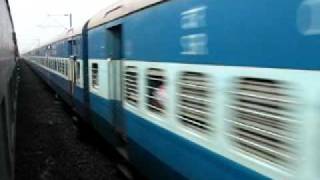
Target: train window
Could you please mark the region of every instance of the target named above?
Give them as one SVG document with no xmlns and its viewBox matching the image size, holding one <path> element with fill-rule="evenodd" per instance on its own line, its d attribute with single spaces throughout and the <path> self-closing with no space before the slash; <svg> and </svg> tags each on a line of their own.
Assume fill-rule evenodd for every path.
<svg viewBox="0 0 320 180">
<path fill-rule="evenodd" d="M 213 88 L 210 82 L 209 76 L 203 73 L 195 72 L 183 72 L 180 77 L 178 83 L 178 94 L 177 92 L 178 100 L 178 110 L 177 117 L 180 122 L 184 125 L 188 127 L 197 132 L 206 133 L 210 132 L 212 129 L 212 125 L 210 121 L 210 116 L 212 109 L 211 104 L 212 106 L 212 90 Z"/>
<path fill-rule="evenodd" d="M 69 66 L 68 65 L 68 61 L 65 61 L 65 75 L 68 76 L 69 72 L 68 70 Z"/>
<path fill-rule="evenodd" d="M 284 169 L 291 169 L 292 160 L 296 159 L 295 145 L 299 143 L 296 137 L 297 132 L 295 130 L 299 124 L 298 120 L 294 118 L 296 116 L 293 111 L 293 106 L 297 104 L 295 97 L 289 94 L 290 86 L 285 82 L 267 79 L 246 77 L 237 78 L 234 84 L 234 89 L 230 92 L 232 96 L 232 104 L 228 105 L 231 111 L 229 119 L 231 130 L 228 134 L 237 150 L 270 165 Z"/>
<path fill-rule="evenodd" d="M 63 71 L 62 68 L 63 68 L 62 65 L 62 61 L 60 59 L 59 64 L 59 71 L 61 75 Z"/>
<path fill-rule="evenodd" d="M 65 75 L 66 68 L 66 64 L 64 60 L 63 59 L 61 63 L 62 67 L 62 73 L 61 71 L 62 75 Z"/>
<path fill-rule="evenodd" d="M 56 58 L 56 71 L 59 72 L 59 67 L 60 69 L 59 62 Z"/>
<path fill-rule="evenodd" d="M 60 66 L 60 60 L 57 59 L 57 72 L 60 72 L 61 67 Z"/>
<path fill-rule="evenodd" d="M 99 67 L 97 63 L 92 63 L 92 65 L 91 69 L 92 75 L 91 74 L 92 78 L 92 87 L 96 89 L 99 87 Z"/>
<path fill-rule="evenodd" d="M 55 59 L 54 60 L 54 70 L 57 71 L 57 63 Z"/>
<path fill-rule="evenodd" d="M 166 95 L 165 78 L 163 70 L 156 68 L 151 68 L 147 70 L 147 92 L 146 96 L 147 100 L 147 109 L 151 111 L 160 114 L 164 114 L 165 110 Z"/>
<path fill-rule="evenodd" d="M 61 72 L 59 73 L 64 74 L 64 61 L 62 59 L 60 62 Z"/>
<path fill-rule="evenodd" d="M 127 102 L 133 105 L 136 105 L 138 102 L 138 92 L 139 94 L 138 87 L 138 72 L 137 67 L 131 66 L 127 66 L 125 69 L 125 74 L 124 81 L 125 89 L 124 87 L 125 93 L 125 98 Z"/>
<path fill-rule="evenodd" d="M 81 69 L 80 62 L 76 62 L 76 83 L 79 84 L 80 83 L 80 79 Z"/>
<path fill-rule="evenodd" d="M 59 62 L 59 73 L 63 72 L 62 71 L 62 65 L 61 60 L 57 61 Z"/>
</svg>

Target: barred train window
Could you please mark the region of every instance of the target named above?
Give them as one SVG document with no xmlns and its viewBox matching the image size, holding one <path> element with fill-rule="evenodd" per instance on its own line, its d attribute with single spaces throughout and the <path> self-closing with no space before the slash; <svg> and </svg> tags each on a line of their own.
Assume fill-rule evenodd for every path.
<svg viewBox="0 0 320 180">
<path fill-rule="evenodd" d="M 61 74 L 64 74 L 65 66 L 64 61 L 61 61 Z"/>
<path fill-rule="evenodd" d="M 211 104 L 212 106 L 212 90 L 213 88 L 210 82 L 209 76 L 203 73 L 195 72 L 183 72 L 180 77 L 178 81 L 178 94 L 177 92 L 178 100 L 178 110 L 177 117 L 180 122 L 184 125 L 198 132 L 203 133 L 209 133 L 212 129 L 212 125 L 210 121 L 210 115 L 212 111 Z"/>
<path fill-rule="evenodd" d="M 151 68 L 147 70 L 147 96 L 146 94 L 147 100 L 147 106 L 148 110 L 160 114 L 164 114 L 165 110 L 166 95 L 165 82 L 165 78 L 163 70 L 155 68 Z"/>
<path fill-rule="evenodd" d="M 66 74 L 67 68 L 66 70 L 67 64 L 65 60 L 63 62 L 63 75 L 67 75 Z"/>
<path fill-rule="evenodd" d="M 57 70 L 60 74 L 61 70 L 61 64 L 59 60 L 57 62 L 58 67 L 57 65 Z"/>
<path fill-rule="evenodd" d="M 97 63 L 92 63 L 92 69 L 91 67 L 92 77 L 92 87 L 96 89 L 99 87 L 99 67 Z"/>
<path fill-rule="evenodd" d="M 138 92 L 139 94 L 138 87 L 138 74 L 137 67 L 131 66 L 127 66 L 125 69 L 125 75 L 124 79 L 125 89 L 125 98 L 127 102 L 133 105 L 136 105 L 138 102 Z"/>
<path fill-rule="evenodd" d="M 64 74 L 64 63 L 65 62 L 61 61 L 61 74 Z"/>
<path fill-rule="evenodd" d="M 282 168 L 286 170 L 290 169 L 297 157 L 294 146 L 298 143 L 297 134 L 296 130 L 299 125 L 299 121 L 295 118 L 296 116 L 293 110 L 293 107 L 298 104 L 295 97 L 288 93 L 292 90 L 288 83 L 281 81 L 259 78 L 241 77 L 235 83 L 235 90 L 230 92 L 233 98 L 233 103 L 228 106 L 233 111 L 229 121 L 231 124 L 231 131 L 228 135 L 233 140 L 235 147 L 241 152 L 250 155 L 250 157 L 263 161 L 268 164 Z"/>
<path fill-rule="evenodd" d="M 68 68 L 68 61 L 65 61 L 65 75 L 68 76 L 69 71 L 68 70 L 69 66 Z"/>
</svg>

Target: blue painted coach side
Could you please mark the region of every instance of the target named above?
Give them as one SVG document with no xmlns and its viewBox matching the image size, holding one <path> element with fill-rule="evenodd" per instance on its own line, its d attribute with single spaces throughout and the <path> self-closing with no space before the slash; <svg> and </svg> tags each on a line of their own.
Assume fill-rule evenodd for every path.
<svg viewBox="0 0 320 180">
<path fill-rule="evenodd" d="M 104 26 L 100 26 L 100 27 L 90 30 L 89 29 L 88 36 L 88 54 L 90 60 L 92 58 L 97 59 L 105 59 L 107 58 L 106 43 L 106 30 Z"/>
<path fill-rule="evenodd" d="M 90 93 L 90 118 L 92 119 L 92 123 L 95 128 L 109 143 L 113 145 L 117 145 L 117 138 L 115 134 L 114 122 L 113 121 L 112 123 L 114 106 L 117 102 L 114 100 L 108 100 L 102 97 L 96 95 L 92 93 Z M 119 113 L 121 112 L 116 112 Z"/>
<path fill-rule="evenodd" d="M 124 17 L 102 25 L 94 28 L 92 29 L 88 29 L 88 57 L 89 59 L 106 60 L 109 56 L 107 47 L 109 44 L 109 40 L 110 36 L 107 32 L 107 28 L 109 28 L 120 24 L 124 26 L 125 26 L 126 22 L 126 17 Z M 122 46 L 123 51 L 125 51 L 125 46 L 123 43 Z M 125 30 L 123 30 L 123 35 L 125 35 Z M 127 57 L 123 57 L 124 59 Z"/>
<path fill-rule="evenodd" d="M 76 86 L 74 90 L 73 99 L 73 105 L 75 108 L 76 112 L 80 114 L 81 117 L 85 118 L 86 114 L 85 115 L 86 110 L 84 97 L 85 93 L 83 88 Z"/>
<path fill-rule="evenodd" d="M 281 1 L 271 0 L 243 0 L 239 1 L 227 0 L 180 0 L 178 1 L 169 1 L 133 14 L 126 19 L 124 23 L 125 59 L 129 59 L 145 61 L 157 61 L 186 63 L 209 64 L 236 66 L 248 66 L 270 68 L 282 68 L 305 69 L 316 70 L 320 68 L 320 45 L 319 47 L 320 36 L 306 36 L 299 32 L 299 28 L 300 24 L 296 24 L 299 18 L 307 20 L 309 11 L 305 13 L 298 11 L 304 1 L 300 0 L 285 0 Z M 183 49 L 181 43 L 181 38 L 193 34 L 206 34 L 208 38 L 208 54 L 202 55 L 188 55 L 182 54 Z M 181 25 L 182 13 L 197 7 L 205 7 L 205 26 L 198 28 L 182 29 Z"/>
<path fill-rule="evenodd" d="M 135 164 L 143 168 L 151 177 L 155 177 L 154 174 L 161 176 L 159 179 L 166 178 L 173 178 L 183 177 L 190 179 L 206 179 L 210 178 L 221 179 L 269 179 L 264 176 L 237 163 L 227 159 L 220 155 L 214 153 L 192 142 L 169 131 L 159 127 L 140 117 L 129 111 L 125 111 L 125 115 L 127 123 L 128 136 L 130 140 L 130 149 L 129 153 L 136 152 L 131 157 Z M 142 154 L 135 151 L 144 151 L 144 156 L 140 157 L 142 159 L 137 159 L 136 154 Z M 175 171 L 181 176 L 172 177 L 173 171 Z M 145 165 L 149 162 L 159 162 L 149 166 Z"/>
<path fill-rule="evenodd" d="M 305 1 L 299 0 L 274 1 L 266 0 L 257 1 L 253 0 L 237 1 L 228 0 L 222 1 L 200 0 L 182 0 L 180 1 L 169 1 L 122 18 L 123 32 L 123 39 L 124 59 L 129 59 L 145 61 L 188 63 L 224 65 L 233 66 L 248 66 L 253 67 L 297 69 L 316 70 L 320 68 L 320 62 L 317 60 L 320 56 L 319 36 L 307 36 L 299 32 L 300 25 L 299 20 L 304 18 L 308 20 L 308 12 L 304 13 L 299 10 Z M 106 24 L 89 30 L 89 58 L 102 59 L 107 59 L 106 42 L 106 28 L 115 22 L 110 22 Z M 208 37 L 207 48 L 207 54 L 195 55 L 189 55 L 183 54 L 182 38 L 191 35 L 198 35 L 203 33 Z M 200 7 L 205 8 L 205 25 L 199 28 L 183 29 L 182 24 L 183 13 L 189 10 Z"/>
<path fill-rule="evenodd" d="M 315 61 L 312 63 L 300 60 L 299 56 L 305 56 L 318 57 L 317 53 L 307 54 L 313 48 L 317 48 L 312 40 L 304 42 L 306 50 L 301 52 L 296 50 L 294 55 L 290 53 L 297 43 L 304 38 L 298 31 L 295 23 L 296 15 L 292 15 L 293 9 L 297 10 L 301 1 L 295 1 L 288 7 L 282 7 L 288 3 L 279 3 L 263 0 L 258 2 L 251 0 L 245 3 L 232 1 L 184 0 L 182 1 L 170 1 L 148 8 L 125 17 L 88 30 L 88 59 L 95 59 L 106 60 L 108 56 L 107 48 L 108 39 L 107 28 L 120 23 L 122 27 L 124 59 L 150 62 L 155 61 L 202 64 L 217 64 L 222 65 L 309 69 L 315 69 L 319 67 L 320 63 Z M 164 177 L 158 178 L 182 178 L 205 179 L 212 177 L 227 179 L 266 179 L 266 177 L 197 145 L 185 139 L 152 124 L 148 121 L 129 112 L 125 112 L 126 129 L 130 142 L 128 146 L 129 157 L 132 162 L 151 176 L 157 174 Z M 91 117 L 95 127 L 111 144 L 115 143 L 114 127 L 111 121 L 112 102 L 90 93 L 90 101 Z M 208 54 L 198 55 L 182 55 L 183 48 L 181 42 L 182 37 L 195 34 L 206 34 L 208 38 Z M 205 8 L 206 22 L 205 26 L 186 30 L 181 27 L 182 13 L 196 8 Z M 275 34 L 277 28 L 288 30 L 289 34 L 279 33 Z M 291 12 L 289 16 L 285 13 L 281 14 L 282 10 Z M 274 14 L 265 16 L 271 9 Z M 288 44 L 287 40 L 292 42 L 289 46 L 281 47 Z M 280 6 L 273 7 L 276 3 Z M 255 13 L 255 18 L 250 16 Z"/>
<path fill-rule="evenodd" d="M 52 88 L 61 96 L 63 100 L 64 100 L 70 105 L 72 105 L 72 101 L 71 96 L 69 89 L 69 82 L 65 79 L 61 77 L 56 74 L 49 71 L 47 71 L 43 68 L 37 65 L 32 65 L 33 68 L 40 77 Z"/>
</svg>

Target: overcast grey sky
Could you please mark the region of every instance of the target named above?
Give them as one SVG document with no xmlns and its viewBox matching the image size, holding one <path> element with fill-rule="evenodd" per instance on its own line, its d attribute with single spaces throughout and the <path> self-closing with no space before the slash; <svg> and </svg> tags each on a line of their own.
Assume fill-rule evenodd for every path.
<svg viewBox="0 0 320 180">
<path fill-rule="evenodd" d="M 109 5 L 114 3 L 120 0 L 9 0 L 18 40 L 19 48 L 22 53 L 28 50 L 36 47 L 40 44 L 46 42 L 65 31 L 65 28 L 69 28 L 69 18 L 65 16 L 48 16 L 48 14 L 55 15 L 60 15 L 65 14 L 72 13 L 73 17 L 73 27 L 79 28 L 91 17 L 101 10 Z"/>
</svg>

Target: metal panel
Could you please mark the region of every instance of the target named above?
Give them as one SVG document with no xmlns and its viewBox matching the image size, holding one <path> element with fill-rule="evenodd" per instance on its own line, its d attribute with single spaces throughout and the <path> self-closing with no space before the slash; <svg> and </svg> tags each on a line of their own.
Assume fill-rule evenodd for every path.
<svg viewBox="0 0 320 180">
<path fill-rule="evenodd" d="M 116 19 L 122 17 L 126 15 L 142 9 L 153 5 L 157 3 L 163 2 L 166 0 L 122 0 L 102 10 L 97 14 L 91 18 L 89 24 L 89 28 L 92 28 L 98 26 L 102 24 Z"/>
</svg>

